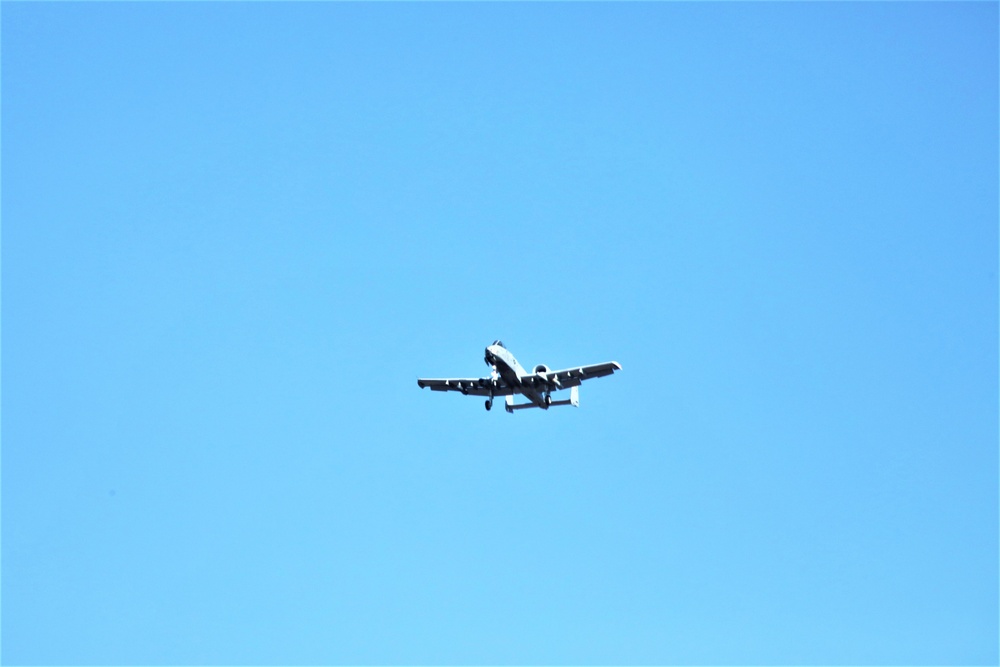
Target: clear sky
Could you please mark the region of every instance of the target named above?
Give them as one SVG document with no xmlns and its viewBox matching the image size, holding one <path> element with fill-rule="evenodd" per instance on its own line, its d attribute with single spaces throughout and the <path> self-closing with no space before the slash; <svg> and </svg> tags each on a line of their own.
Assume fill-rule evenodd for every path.
<svg viewBox="0 0 1000 667">
<path fill-rule="evenodd" d="M 2 657 L 4 664 L 997 664 L 998 657 L 998 3 L 534 4 L 2 3 Z M 559 368 L 616 359 L 624 371 L 581 387 L 581 407 L 506 414 L 472 398 L 418 389 L 416 377 L 484 376 L 483 347 L 500 337 L 522 362 Z"/>
</svg>

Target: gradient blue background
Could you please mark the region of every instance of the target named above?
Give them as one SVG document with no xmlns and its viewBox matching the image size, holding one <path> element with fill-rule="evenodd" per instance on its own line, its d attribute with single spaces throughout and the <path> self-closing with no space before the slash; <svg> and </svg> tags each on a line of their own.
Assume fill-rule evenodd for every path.
<svg viewBox="0 0 1000 667">
<path fill-rule="evenodd" d="M 997 664 L 998 651 L 998 4 L 17 4 L 2 3 L 2 658 L 5 664 L 622 663 L 707 664 Z M 486 413 L 480 400 L 417 389 L 417 376 L 481 376 L 483 347 L 501 337 L 524 363 L 560 367 L 617 359 L 625 370 L 582 387 L 580 409 Z"/>
</svg>

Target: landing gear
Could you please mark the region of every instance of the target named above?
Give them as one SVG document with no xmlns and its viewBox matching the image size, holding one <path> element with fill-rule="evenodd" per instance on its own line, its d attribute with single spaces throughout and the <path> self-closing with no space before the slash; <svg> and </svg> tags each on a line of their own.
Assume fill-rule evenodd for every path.
<svg viewBox="0 0 1000 667">
<path fill-rule="evenodd" d="M 548 407 L 552 405 L 552 400 L 551 395 L 547 394 L 546 394 L 544 398 L 545 405 Z"/>
<path fill-rule="evenodd" d="M 485 401 L 485 410 L 490 411 L 492 407 L 492 403 L 493 403 L 492 399 L 489 399 Z"/>
</svg>

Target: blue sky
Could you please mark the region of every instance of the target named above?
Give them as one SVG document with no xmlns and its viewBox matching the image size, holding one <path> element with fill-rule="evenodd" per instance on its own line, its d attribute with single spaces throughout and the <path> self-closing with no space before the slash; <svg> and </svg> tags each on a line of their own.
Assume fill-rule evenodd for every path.
<svg viewBox="0 0 1000 667">
<path fill-rule="evenodd" d="M 490 4 L 2 3 L 2 656 L 5 664 L 993 664 L 998 661 L 998 14 L 997 3 Z M 486 413 L 480 400 L 417 389 L 416 377 L 485 375 L 482 348 L 501 337 L 523 363 L 562 367 L 617 359 L 623 372 L 582 386 L 580 409 Z"/>
</svg>

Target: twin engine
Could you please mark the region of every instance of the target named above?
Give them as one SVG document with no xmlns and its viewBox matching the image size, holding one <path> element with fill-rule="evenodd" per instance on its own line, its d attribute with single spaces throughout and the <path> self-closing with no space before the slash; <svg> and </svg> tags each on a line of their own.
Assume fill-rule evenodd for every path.
<svg viewBox="0 0 1000 667">
<path fill-rule="evenodd" d="M 536 374 L 542 374 L 550 372 L 550 370 L 545 364 L 540 364 L 535 367 L 533 372 Z"/>
</svg>

